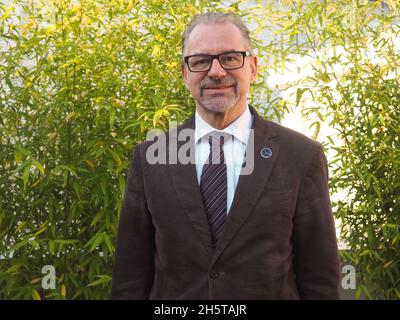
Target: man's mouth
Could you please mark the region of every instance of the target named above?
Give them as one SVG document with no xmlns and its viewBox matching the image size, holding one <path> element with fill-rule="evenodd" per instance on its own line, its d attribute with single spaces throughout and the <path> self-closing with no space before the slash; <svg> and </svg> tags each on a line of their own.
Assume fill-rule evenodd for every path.
<svg viewBox="0 0 400 320">
<path fill-rule="evenodd" d="M 233 84 L 227 85 L 223 84 L 225 85 L 207 85 L 203 87 L 203 90 L 206 90 L 210 92 L 220 92 L 228 90 L 235 86 Z"/>
<path fill-rule="evenodd" d="M 222 89 L 231 87 L 234 85 L 209 85 L 205 86 L 205 89 Z"/>
</svg>

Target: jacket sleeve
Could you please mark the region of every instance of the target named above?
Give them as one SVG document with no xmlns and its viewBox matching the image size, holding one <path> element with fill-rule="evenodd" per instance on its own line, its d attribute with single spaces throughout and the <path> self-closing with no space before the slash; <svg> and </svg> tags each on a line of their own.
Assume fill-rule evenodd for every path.
<svg viewBox="0 0 400 320">
<path fill-rule="evenodd" d="M 322 148 L 319 144 L 311 157 L 311 161 L 307 166 L 300 183 L 295 215 L 294 220 L 293 242 L 294 250 L 294 266 L 297 286 L 301 299 L 339 299 L 340 274 L 340 267 L 335 229 L 328 189 L 328 172 L 326 159 Z"/>
<path fill-rule="evenodd" d="M 134 155 L 128 175 L 126 191 L 122 205 L 119 224 L 114 267 L 112 281 L 111 299 L 148 299 L 153 282 L 154 274 L 154 256 L 155 252 L 154 235 L 154 228 L 152 222 L 150 213 L 147 207 L 144 186 L 140 154 L 140 144 L 135 149 Z"/>
</svg>

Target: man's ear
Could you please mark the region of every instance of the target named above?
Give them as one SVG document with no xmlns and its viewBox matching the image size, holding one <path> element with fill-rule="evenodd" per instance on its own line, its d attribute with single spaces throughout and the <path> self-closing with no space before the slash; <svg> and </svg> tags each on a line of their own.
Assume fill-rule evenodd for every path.
<svg viewBox="0 0 400 320">
<path fill-rule="evenodd" d="M 258 69 L 258 60 L 257 56 L 253 56 L 251 57 L 252 59 L 250 64 L 251 70 L 251 74 L 252 72 L 251 78 L 252 83 L 256 78 L 257 73 Z"/>
<path fill-rule="evenodd" d="M 184 82 L 186 83 L 187 71 L 185 67 L 185 64 L 181 62 L 181 71 Z"/>
</svg>

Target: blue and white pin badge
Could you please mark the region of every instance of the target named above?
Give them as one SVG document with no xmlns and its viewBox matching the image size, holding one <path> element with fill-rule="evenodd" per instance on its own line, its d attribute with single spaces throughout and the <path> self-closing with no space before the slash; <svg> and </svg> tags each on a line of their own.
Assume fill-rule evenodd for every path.
<svg viewBox="0 0 400 320">
<path fill-rule="evenodd" d="M 266 147 L 265 147 L 261 149 L 260 153 L 261 157 L 262 157 L 266 159 L 270 158 L 272 155 L 272 150 L 270 148 Z"/>
</svg>

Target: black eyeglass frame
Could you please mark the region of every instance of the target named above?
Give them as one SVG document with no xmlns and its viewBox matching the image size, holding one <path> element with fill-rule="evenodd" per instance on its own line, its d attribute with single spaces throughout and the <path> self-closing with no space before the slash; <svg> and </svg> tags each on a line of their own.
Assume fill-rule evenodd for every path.
<svg viewBox="0 0 400 320">
<path fill-rule="evenodd" d="M 221 67 L 225 70 L 234 70 L 242 68 L 244 66 L 245 58 L 245 57 L 250 56 L 251 56 L 251 53 L 247 51 L 227 51 L 222 53 L 214 55 L 204 54 L 197 54 L 186 56 L 184 57 L 184 61 L 186 64 L 190 72 L 198 73 L 203 72 L 207 72 L 211 69 L 214 59 L 217 59 Z M 238 53 L 242 54 L 243 58 L 242 65 L 238 67 L 231 68 L 227 68 L 223 66 L 220 60 L 220 56 L 223 55 L 229 54 L 232 53 Z M 191 69 L 188 62 L 189 58 L 194 57 L 196 56 L 206 56 L 211 58 L 211 60 L 209 68 L 204 70 L 199 71 L 195 71 L 191 70 Z"/>
</svg>

